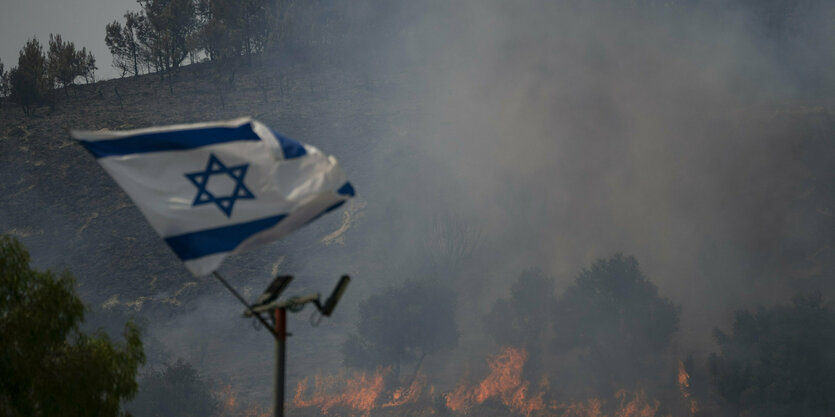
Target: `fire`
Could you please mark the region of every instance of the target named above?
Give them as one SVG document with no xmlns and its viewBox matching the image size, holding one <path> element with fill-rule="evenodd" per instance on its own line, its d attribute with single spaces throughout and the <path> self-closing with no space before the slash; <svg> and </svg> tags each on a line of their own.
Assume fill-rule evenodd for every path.
<svg viewBox="0 0 835 417">
<path fill-rule="evenodd" d="M 229 415 L 234 412 L 237 407 L 237 397 L 236 393 L 232 390 L 232 385 L 224 385 L 221 390 L 217 395 L 221 401 L 221 409 L 222 415 Z"/>
<path fill-rule="evenodd" d="M 242 417 L 269 417 L 273 416 L 273 412 L 271 410 L 267 410 L 259 406 L 254 406 L 245 410 L 240 414 L 236 414 Z"/>
<path fill-rule="evenodd" d="M 615 417 L 654 417 L 660 405 L 657 400 L 653 401 L 651 405 L 646 399 L 646 396 L 642 389 L 633 394 L 631 400 L 629 394 L 626 390 L 620 390 L 615 395 L 620 402 L 620 407 L 615 413 Z"/>
<path fill-rule="evenodd" d="M 466 412 L 474 405 L 481 404 L 489 398 L 498 398 L 511 410 L 530 416 L 533 412 L 545 409 L 542 392 L 533 395 L 529 395 L 529 384 L 522 379 L 522 370 L 527 357 L 527 352 L 523 349 L 511 347 L 505 347 L 497 356 L 487 359 L 491 372 L 481 383 L 474 387 L 470 387 L 463 383 L 446 396 L 446 404 L 449 409 L 458 412 Z"/>
<path fill-rule="evenodd" d="M 366 416 L 374 408 L 384 389 L 384 377 L 390 369 L 378 369 L 375 373 L 355 372 L 352 377 L 347 379 L 341 376 L 314 376 L 314 392 L 309 399 L 304 399 L 308 384 L 307 378 L 298 383 L 292 405 L 296 407 L 319 407 L 326 416 L 333 407 L 341 407 L 361 412 Z"/>
<path fill-rule="evenodd" d="M 392 393 L 392 400 L 382 405 L 382 407 L 394 407 L 416 402 L 419 398 L 425 385 L 425 378 L 421 373 L 415 377 L 407 388 L 399 388 Z"/>
<path fill-rule="evenodd" d="M 595 398 L 584 402 L 577 402 L 565 405 L 551 404 L 550 409 L 559 411 L 561 417 L 602 417 L 604 416 L 602 411 L 603 403 L 600 399 Z"/>
<path fill-rule="evenodd" d="M 264 409 L 258 405 L 255 405 L 241 410 L 242 406 L 238 401 L 237 394 L 231 385 L 223 385 L 218 393 L 216 393 L 216 398 L 219 398 L 220 406 L 217 415 L 222 417 L 229 416 L 256 417 L 268 417 L 272 415 L 271 411 Z"/>
<path fill-rule="evenodd" d="M 695 415 L 698 410 L 698 405 L 696 401 L 692 396 L 690 390 L 690 386 L 689 381 L 690 377 L 686 370 L 684 365 L 682 361 L 678 361 L 678 373 L 677 380 L 681 394 L 684 399 L 688 404 L 691 415 Z"/>
<path fill-rule="evenodd" d="M 489 374 L 476 383 L 460 382 L 453 390 L 444 394 L 442 406 L 431 400 L 435 398 L 434 386 L 428 385 L 426 375 L 418 374 L 408 384 L 394 389 L 384 381 L 391 381 L 391 368 L 381 368 L 374 372 L 362 372 L 344 373 L 333 376 L 317 376 L 312 379 L 305 379 L 298 383 L 291 406 L 297 408 L 318 408 L 322 415 L 336 414 L 369 417 L 375 410 L 388 409 L 401 414 L 407 411 L 398 407 L 419 406 L 422 410 L 411 410 L 408 414 L 429 415 L 444 411 L 435 407 L 445 408 L 459 416 L 480 412 L 476 407 L 483 404 L 500 404 L 514 414 L 529 417 L 549 416 L 558 417 L 655 417 L 659 415 L 660 402 L 649 398 L 643 390 L 629 391 L 620 389 L 611 400 L 595 398 L 578 401 L 561 402 L 552 400 L 545 401 L 545 391 L 549 389 L 549 381 L 544 377 L 535 387 L 523 377 L 523 369 L 527 359 L 526 349 L 514 347 L 504 347 L 494 356 L 488 357 L 487 362 Z M 680 362 L 677 377 L 682 396 L 687 402 L 691 415 L 695 415 L 697 407 L 689 388 L 689 376 Z"/>
</svg>

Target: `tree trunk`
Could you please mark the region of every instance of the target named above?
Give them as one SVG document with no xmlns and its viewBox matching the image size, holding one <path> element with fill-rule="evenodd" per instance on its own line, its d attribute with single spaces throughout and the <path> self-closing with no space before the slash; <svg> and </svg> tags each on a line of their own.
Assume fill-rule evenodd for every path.
<svg viewBox="0 0 835 417">
<path fill-rule="evenodd" d="M 403 385 L 406 387 L 410 387 L 417 377 L 420 369 L 422 365 L 422 363 L 426 356 L 426 352 L 422 352 L 422 354 L 419 360 L 416 365 L 412 375 L 407 384 Z"/>
<path fill-rule="evenodd" d="M 138 76 L 139 75 L 138 68 L 138 56 L 135 45 L 133 45 L 131 49 L 132 53 L 134 70 L 134 76 Z"/>
<path fill-rule="evenodd" d="M 169 68 L 168 73 L 168 81 L 169 91 L 171 95 L 174 95 L 172 80 L 172 72 Z"/>
</svg>

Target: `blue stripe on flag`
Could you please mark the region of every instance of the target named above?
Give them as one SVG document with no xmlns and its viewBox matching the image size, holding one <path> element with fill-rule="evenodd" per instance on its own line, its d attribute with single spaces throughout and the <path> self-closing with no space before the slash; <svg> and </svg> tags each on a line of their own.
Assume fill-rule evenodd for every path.
<svg viewBox="0 0 835 417">
<path fill-rule="evenodd" d="M 272 228 L 288 215 L 279 215 L 249 222 L 212 229 L 204 230 L 166 238 L 164 239 L 182 261 L 194 259 L 213 254 L 232 251 L 236 248 L 245 240 L 259 232 Z"/>
<path fill-rule="evenodd" d="M 344 205 L 345 200 L 336 203 L 327 208 L 306 222 L 305 224 L 308 224 L 318 219 L 324 215 Z M 350 182 L 347 182 L 337 190 L 337 194 L 349 196 L 351 197 L 355 196 L 355 192 Z"/>
<path fill-rule="evenodd" d="M 276 138 L 277 138 L 281 145 L 283 154 L 285 159 L 291 159 L 299 157 L 306 155 L 306 151 L 303 146 L 298 142 L 294 140 L 282 135 L 274 130 L 272 132 Z"/>
<path fill-rule="evenodd" d="M 344 184 L 337 190 L 337 194 L 351 196 L 349 197 L 354 197 L 355 195 L 355 191 L 353 187 L 350 182 L 347 182 Z"/>
<path fill-rule="evenodd" d="M 141 134 L 118 139 L 94 141 L 80 140 L 87 150 L 97 158 L 154 152 L 187 150 L 220 143 L 236 141 L 257 141 L 262 139 L 251 129 L 251 124 L 247 123 L 238 127 L 213 127 Z"/>
</svg>

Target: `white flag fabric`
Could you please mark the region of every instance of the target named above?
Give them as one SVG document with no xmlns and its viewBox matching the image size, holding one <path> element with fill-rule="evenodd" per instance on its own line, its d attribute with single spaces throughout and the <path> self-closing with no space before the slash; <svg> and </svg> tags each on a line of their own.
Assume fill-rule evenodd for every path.
<svg viewBox="0 0 835 417">
<path fill-rule="evenodd" d="M 225 257 L 278 239 L 339 206 L 355 193 L 334 157 L 326 155 L 314 147 L 282 136 L 251 117 L 226 121 L 157 127 L 125 131 L 71 131 L 72 136 L 86 148 L 134 202 L 156 231 L 195 276 L 205 275 L 217 269 Z"/>
</svg>

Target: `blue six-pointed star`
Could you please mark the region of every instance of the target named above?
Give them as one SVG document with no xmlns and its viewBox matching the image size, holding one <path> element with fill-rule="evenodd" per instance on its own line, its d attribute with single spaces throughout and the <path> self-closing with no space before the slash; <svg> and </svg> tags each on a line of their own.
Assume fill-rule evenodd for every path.
<svg viewBox="0 0 835 417">
<path fill-rule="evenodd" d="M 235 202 L 239 199 L 255 199 L 255 197 L 244 183 L 244 178 L 246 174 L 249 164 L 245 164 L 229 167 L 223 164 L 214 154 L 211 153 L 205 170 L 191 173 L 186 173 L 185 176 L 197 187 L 198 191 L 193 201 L 192 206 L 214 203 L 227 217 L 231 217 L 232 212 Z M 235 187 L 231 195 L 227 196 L 217 196 L 207 189 L 210 177 L 223 174 L 228 175 L 235 183 Z"/>
</svg>

